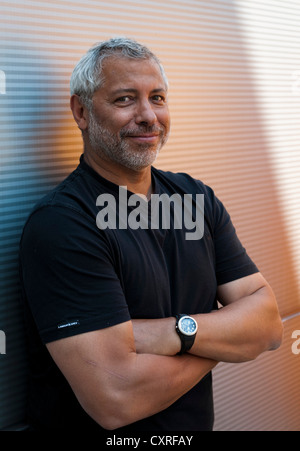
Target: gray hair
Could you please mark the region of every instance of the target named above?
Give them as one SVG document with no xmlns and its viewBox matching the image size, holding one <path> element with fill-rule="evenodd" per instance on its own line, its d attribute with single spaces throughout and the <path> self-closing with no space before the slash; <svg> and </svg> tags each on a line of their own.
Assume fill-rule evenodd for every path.
<svg viewBox="0 0 300 451">
<path fill-rule="evenodd" d="M 72 74 L 70 82 L 70 89 L 71 95 L 76 94 L 80 97 L 82 101 L 87 107 L 91 107 L 93 94 L 99 89 L 104 81 L 102 73 L 103 61 L 107 58 L 119 53 L 124 57 L 136 59 L 152 59 L 158 64 L 166 86 L 168 89 L 168 80 L 163 67 L 156 55 L 150 51 L 147 47 L 131 39 L 122 37 L 116 37 L 107 41 L 101 42 L 93 46 L 80 60 L 75 67 Z"/>
</svg>

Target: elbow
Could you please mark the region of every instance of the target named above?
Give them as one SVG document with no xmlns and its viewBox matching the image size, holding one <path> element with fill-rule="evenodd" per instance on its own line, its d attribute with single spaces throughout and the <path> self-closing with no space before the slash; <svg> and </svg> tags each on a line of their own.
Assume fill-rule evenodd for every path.
<svg viewBox="0 0 300 451">
<path fill-rule="evenodd" d="M 275 351 L 281 346 L 283 338 L 283 325 L 279 314 L 278 317 L 267 325 L 261 330 L 261 333 L 257 334 L 257 338 L 247 344 L 243 350 L 240 360 L 237 360 L 239 363 L 256 360 L 259 356 L 265 352 L 270 351 Z"/>
<path fill-rule="evenodd" d="M 256 352 L 254 352 L 251 360 L 254 360 L 261 354 L 268 351 L 274 351 L 280 348 L 283 338 L 283 325 L 280 317 L 278 313 L 275 318 L 267 324 L 261 336 L 261 339 L 258 344 Z"/>
<path fill-rule="evenodd" d="M 100 418 L 96 420 L 99 425 L 104 429 L 110 431 L 116 430 L 123 427 L 127 426 L 139 420 L 140 418 L 134 419 L 130 413 L 129 409 L 124 412 L 124 405 L 121 409 L 117 408 L 113 411 L 107 412 L 102 413 Z"/>
<path fill-rule="evenodd" d="M 275 297 L 274 296 L 270 298 L 272 302 L 268 306 L 266 309 L 265 314 L 262 318 L 261 329 L 261 353 L 267 351 L 273 351 L 277 350 L 281 346 L 283 338 L 283 331 L 284 333 L 283 324 L 279 312 Z"/>
<path fill-rule="evenodd" d="M 104 420 L 98 421 L 97 421 L 100 426 L 104 429 L 110 431 L 116 430 L 126 425 L 126 423 L 124 423 L 117 418 L 117 416 L 113 416 L 107 415 Z"/>
<path fill-rule="evenodd" d="M 129 405 L 129 400 L 119 399 L 115 392 L 105 403 L 93 403 L 89 406 L 82 406 L 86 412 L 96 423 L 100 425 L 103 429 L 111 431 L 121 428 L 127 425 L 136 421 L 132 416 L 131 408 L 130 410 Z"/>
<path fill-rule="evenodd" d="M 117 412 L 114 413 L 110 408 L 110 411 L 106 411 L 104 410 L 99 413 L 95 415 L 91 415 L 94 420 L 104 429 L 110 431 L 112 431 L 124 426 L 120 420 Z"/>
<path fill-rule="evenodd" d="M 112 406 L 111 408 L 106 410 L 101 408 L 101 412 L 92 412 L 85 409 L 86 413 L 98 424 L 105 430 L 112 431 L 121 428 L 130 424 L 130 420 L 124 415 L 120 415 L 120 411 L 116 406 L 115 410 Z"/>
<path fill-rule="evenodd" d="M 266 351 L 272 351 L 276 350 L 281 346 L 283 338 L 283 325 L 276 302 L 275 307 L 273 304 L 273 308 L 269 310 L 269 315 L 266 319 L 266 324 L 265 328 L 266 332 Z"/>
<path fill-rule="evenodd" d="M 279 315 L 278 316 L 275 321 L 274 320 L 270 327 L 269 337 L 268 348 L 267 350 L 272 351 L 276 350 L 281 346 L 283 338 L 283 324 L 281 319 Z"/>
<path fill-rule="evenodd" d="M 276 350 L 281 346 L 283 338 L 283 325 L 279 311 L 277 303 L 276 298 L 270 286 L 267 284 L 263 292 L 265 298 L 264 307 L 264 311 L 261 316 L 261 324 L 262 346 L 265 346 L 263 351 L 272 351 Z"/>
<path fill-rule="evenodd" d="M 284 330 L 283 323 L 279 311 L 275 296 L 273 295 L 274 302 L 272 306 L 274 308 L 270 308 L 268 329 L 269 331 L 269 337 L 268 350 L 271 351 L 277 350 L 281 345 L 283 340 Z"/>
</svg>

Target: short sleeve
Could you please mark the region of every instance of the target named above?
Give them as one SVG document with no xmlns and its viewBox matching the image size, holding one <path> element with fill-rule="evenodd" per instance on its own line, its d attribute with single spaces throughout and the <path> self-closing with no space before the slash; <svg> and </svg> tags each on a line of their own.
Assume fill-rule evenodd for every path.
<svg viewBox="0 0 300 451">
<path fill-rule="evenodd" d="M 213 230 L 215 254 L 217 284 L 221 285 L 232 281 L 259 272 L 258 268 L 249 256 L 238 237 L 230 216 L 223 204 L 218 198 L 214 196 L 213 206 L 214 224 Z"/>
<path fill-rule="evenodd" d="M 130 316 L 124 294 L 114 267 L 111 249 L 103 234 L 89 216 L 66 206 L 47 206 L 41 208 L 32 214 L 24 229 L 20 249 L 21 274 L 25 295 L 42 340 L 45 343 L 70 336 L 112 326 L 130 320 Z"/>
</svg>

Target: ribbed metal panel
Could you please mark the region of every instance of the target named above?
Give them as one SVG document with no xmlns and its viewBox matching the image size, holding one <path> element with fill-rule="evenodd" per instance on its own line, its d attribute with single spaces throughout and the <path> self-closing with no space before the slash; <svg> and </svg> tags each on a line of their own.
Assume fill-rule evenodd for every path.
<svg viewBox="0 0 300 451">
<path fill-rule="evenodd" d="M 0 327 L 7 335 L 7 353 L 0 356 L 0 429 L 21 422 L 24 418 L 26 375 L 26 357 L 24 353 L 22 321 L 18 302 L 19 296 L 17 264 L 18 243 L 25 219 L 34 203 L 76 166 L 82 149 L 81 138 L 69 110 L 69 78 L 74 65 L 83 53 L 96 42 L 117 35 L 127 35 L 148 44 L 164 63 L 170 82 L 170 105 L 172 117 L 172 134 L 157 163 L 159 168 L 176 171 L 185 171 L 211 185 L 230 211 L 241 239 L 275 290 L 283 318 L 300 311 L 299 285 L 300 249 L 299 206 L 300 80 L 300 5 L 298 1 L 262 0 L 213 0 L 209 1 L 189 0 L 117 0 L 113 2 L 86 0 L 23 1 L 13 0 L 0 3 L 0 247 Z M 260 390 L 256 400 L 247 389 L 252 383 L 257 366 L 250 364 L 238 380 L 238 366 L 229 370 L 223 364 L 217 370 L 217 428 L 237 429 L 238 425 L 250 428 L 254 418 L 251 409 L 239 413 L 245 421 L 239 422 L 233 406 L 230 411 L 223 408 L 233 395 L 228 390 L 228 401 L 221 386 L 227 387 L 234 373 L 237 377 L 237 395 L 232 397 L 238 405 L 239 394 L 259 403 Z M 287 344 L 280 352 L 263 357 L 258 363 L 262 377 L 283 365 L 291 378 L 280 400 L 282 408 L 287 404 L 292 427 L 300 429 L 300 410 L 289 400 L 297 388 L 293 381 L 299 380 L 299 360 L 291 360 Z M 270 411 L 269 421 L 264 427 L 278 427 L 276 411 L 273 424 Z M 300 329 L 299 321 L 295 319 L 292 327 Z M 266 390 L 266 404 L 272 395 Z M 282 390 L 283 385 L 279 382 L 277 390 Z"/>
<path fill-rule="evenodd" d="M 275 352 L 262 354 L 255 362 L 250 362 L 238 365 L 222 364 L 214 370 L 214 393 L 216 413 L 215 431 L 300 431 L 299 418 L 300 396 L 299 384 L 300 356 L 292 353 L 292 344 L 296 339 L 292 340 L 292 334 L 300 325 L 300 315 L 285 322 L 284 342 L 281 348 Z"/>
</svg>

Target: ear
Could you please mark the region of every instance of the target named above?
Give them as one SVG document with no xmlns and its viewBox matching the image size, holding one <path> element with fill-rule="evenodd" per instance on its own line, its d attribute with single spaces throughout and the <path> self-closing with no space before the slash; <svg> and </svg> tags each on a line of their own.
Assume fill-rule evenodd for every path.
<svg viewBox="0 0 300 451">
<path fill-rule="evenodd" d="M 86 130 L 88 123 L 88 111 L 86 107 L 82 104 L 79 96 L 75 94 L 71 96 L 70 101 L 70 107 L 72 111 L 73 115 L 74 118 L 78 126 L 82 131 Z"/>
</svg>

